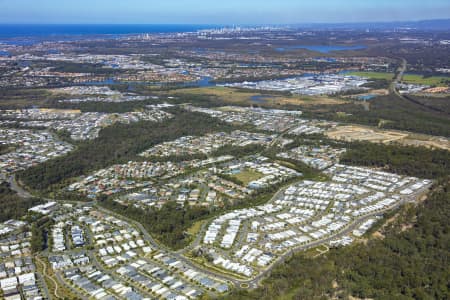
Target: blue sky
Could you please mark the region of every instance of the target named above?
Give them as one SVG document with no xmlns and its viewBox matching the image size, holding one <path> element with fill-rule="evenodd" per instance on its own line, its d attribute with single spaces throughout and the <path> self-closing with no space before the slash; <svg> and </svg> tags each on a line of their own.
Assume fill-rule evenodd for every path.
<svg viewBox="0 0 450 300">
<path fill-rule="evenodd" d="M 450 18 L 450 0 L 444 0 L 305 0 L 167 0 L 0 0 L 0 23 L 51 24 L 85 23 L 92 24 L 96 23 L 165 24 L 288 24 L 319 22 L 346 22 L 414 20 Z"/>
</svg>

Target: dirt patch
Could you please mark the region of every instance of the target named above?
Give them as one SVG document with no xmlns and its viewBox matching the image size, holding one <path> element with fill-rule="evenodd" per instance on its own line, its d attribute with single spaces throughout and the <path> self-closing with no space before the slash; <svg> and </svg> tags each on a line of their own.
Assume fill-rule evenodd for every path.
<svg viewBox="0 0 450 300">
<path fill-rule="evenodd" d="M 372 236 L 374 238 L 383 240 L 385 238 L 385 234 L 384 236 L 380 231 L 377 231 L 373 233 Z"/>
<path fill-rule="evenodd" d="M 348 299 L 351 300 L 373 300 L 373 298 L 361 298 L 350 296 L 348 296 Z"/>
<path fill-rule="evenodd" d="M 450 140 L 446 138 L 419 134 L 414 134 L 407 132 L 379 129 L 358 125 L 347 125 L 343 126 L 338 126 L 329 130 L 326 135 L 332 139 L 348 141 L 364 141 L 387 144 L 394 143 L 400 144 L 406 146 L 423 146 L 429 148 L 442 149 L 450 151 Z"/>
<path fill-rule="evenodd" d="M 414 226 L 412 223 L 408 223 L 410 224 L 403 224 L 401 227 L 401 232 L 403 232 L 410 229 Z"/>
<path fill-rule="evenodd" d="M 339 286 L 336 280 L 334 280 L 333 279 L 332 284 L 333 289 L 335 289 L 339 288 Z"/>
<path fill-rule="evenodd" d="M 46 108 L 42 108 L 41 107 L 40 112 L 45 113 L 63 114 L 81 114 L 81 110 L 77 109 L 62 109 Z"/>
</svg>

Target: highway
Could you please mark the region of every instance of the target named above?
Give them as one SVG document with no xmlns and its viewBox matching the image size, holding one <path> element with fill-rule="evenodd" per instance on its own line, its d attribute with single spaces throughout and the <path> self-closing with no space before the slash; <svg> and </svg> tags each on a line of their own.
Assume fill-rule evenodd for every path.
<svg viewBox="0 0 450 300">
<path fill-rule="evenodd" d="M 407 62 L 406 60 L 402 58 L 402 65 L 399 67 L 397 75 L 394 79 L 394 80 L 391 84 L 390 88 L 390 92 L 400 98 L 404 100 L 408 101 L 425 109 L 440 113 L 447 114 L 445 115 L 450 115 L 449 113 L 444 110 L 434 106 L 430 106 L 420 102 L 408 95 L 404 95 L 398 92 L 396 86 L 402 79 L 406 70 L 407 66 Z"/>
<path fill-rule="evenodd" d="M 389 89 L 391 93 L 396 95 L 401 98 L 403 98 L 403 97 L 398 91 L 396 87 L 399 82 L 401 82 L 407 67 L 407 61 L 403 58 L 401 58 L 401 66 L 398 68 L 397 73 L 394 79 L 391 84 Z"/>
</svg>

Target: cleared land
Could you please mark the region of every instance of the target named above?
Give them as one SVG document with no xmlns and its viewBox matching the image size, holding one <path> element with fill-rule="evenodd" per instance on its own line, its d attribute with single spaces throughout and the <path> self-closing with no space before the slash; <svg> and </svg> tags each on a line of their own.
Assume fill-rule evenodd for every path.
<svg viewBox="0 0 450 300">
<path fill-rule="evenodd" d="M 307 96 L 291 96 L 285 95 L 267 94 L 249 90 L 247 91 L 224 87 L 206 87 L 204 88 L 193 88 L 173 90 L 168 92 L 169 95 L 175 95 L 182 96 L 183 94 L 188 95 L 206 95 L 231 104 L 251 104 L 284 105 L 333 105 L 346 103 L 346 101 L 335 99 L 325 96 L 319 96 L 315 97 Z M 262 97 L 256 100 L 255 97 Z"/>
<path fill-rule="evenodd" d="M 366 141 L 376 143 L 382 143 L 387 144 L 394 143 L 398 143 L 402 145 L 415 146 L 420 146 L 437 149 L 442 149 L 450 151 L 450 140 L 442 137 L 437 137 L 419 134 L 414 134 L 406 132 L 376 129 L 368 127 L 356 125 L 349 125 L 347 126 L 339 126 L 328 131 L 327 136 L 333 139 L 349 141 Z"/>
<path fill-rule="evenodd" d="M 45 108 L 40 108 L 42 109 L 38 109 L 43 113 L 47 113 L 64 114 L 81 114 L 81 110 L 77 109 L 63 109 Z"/>
</svg>

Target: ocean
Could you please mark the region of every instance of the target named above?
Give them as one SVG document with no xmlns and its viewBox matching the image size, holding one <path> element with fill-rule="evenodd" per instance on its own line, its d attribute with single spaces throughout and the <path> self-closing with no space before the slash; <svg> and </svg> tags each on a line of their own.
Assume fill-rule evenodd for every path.
<svg viewBox="0 0 450 300">
<path fill-rule="evenodd" d="M 141 24 L 136 25 L 128 24 L 119 25 L 115 24 L 95 24 L 91 25 L 87 24 L 79 25 L 45 25 L 41 24 L 37 25 L 27 24 L 0 24 L 0 41 L 26 42 L 51 39 L 74 39 L 81 36 L 87 36 L 108 35 L 112 37 L 116 37 L 122 35 L 154 33 L 190 32 L 205 29 L 217 28 L 219 26 L 209 25 L 175 25 Z"/>
</svg>

